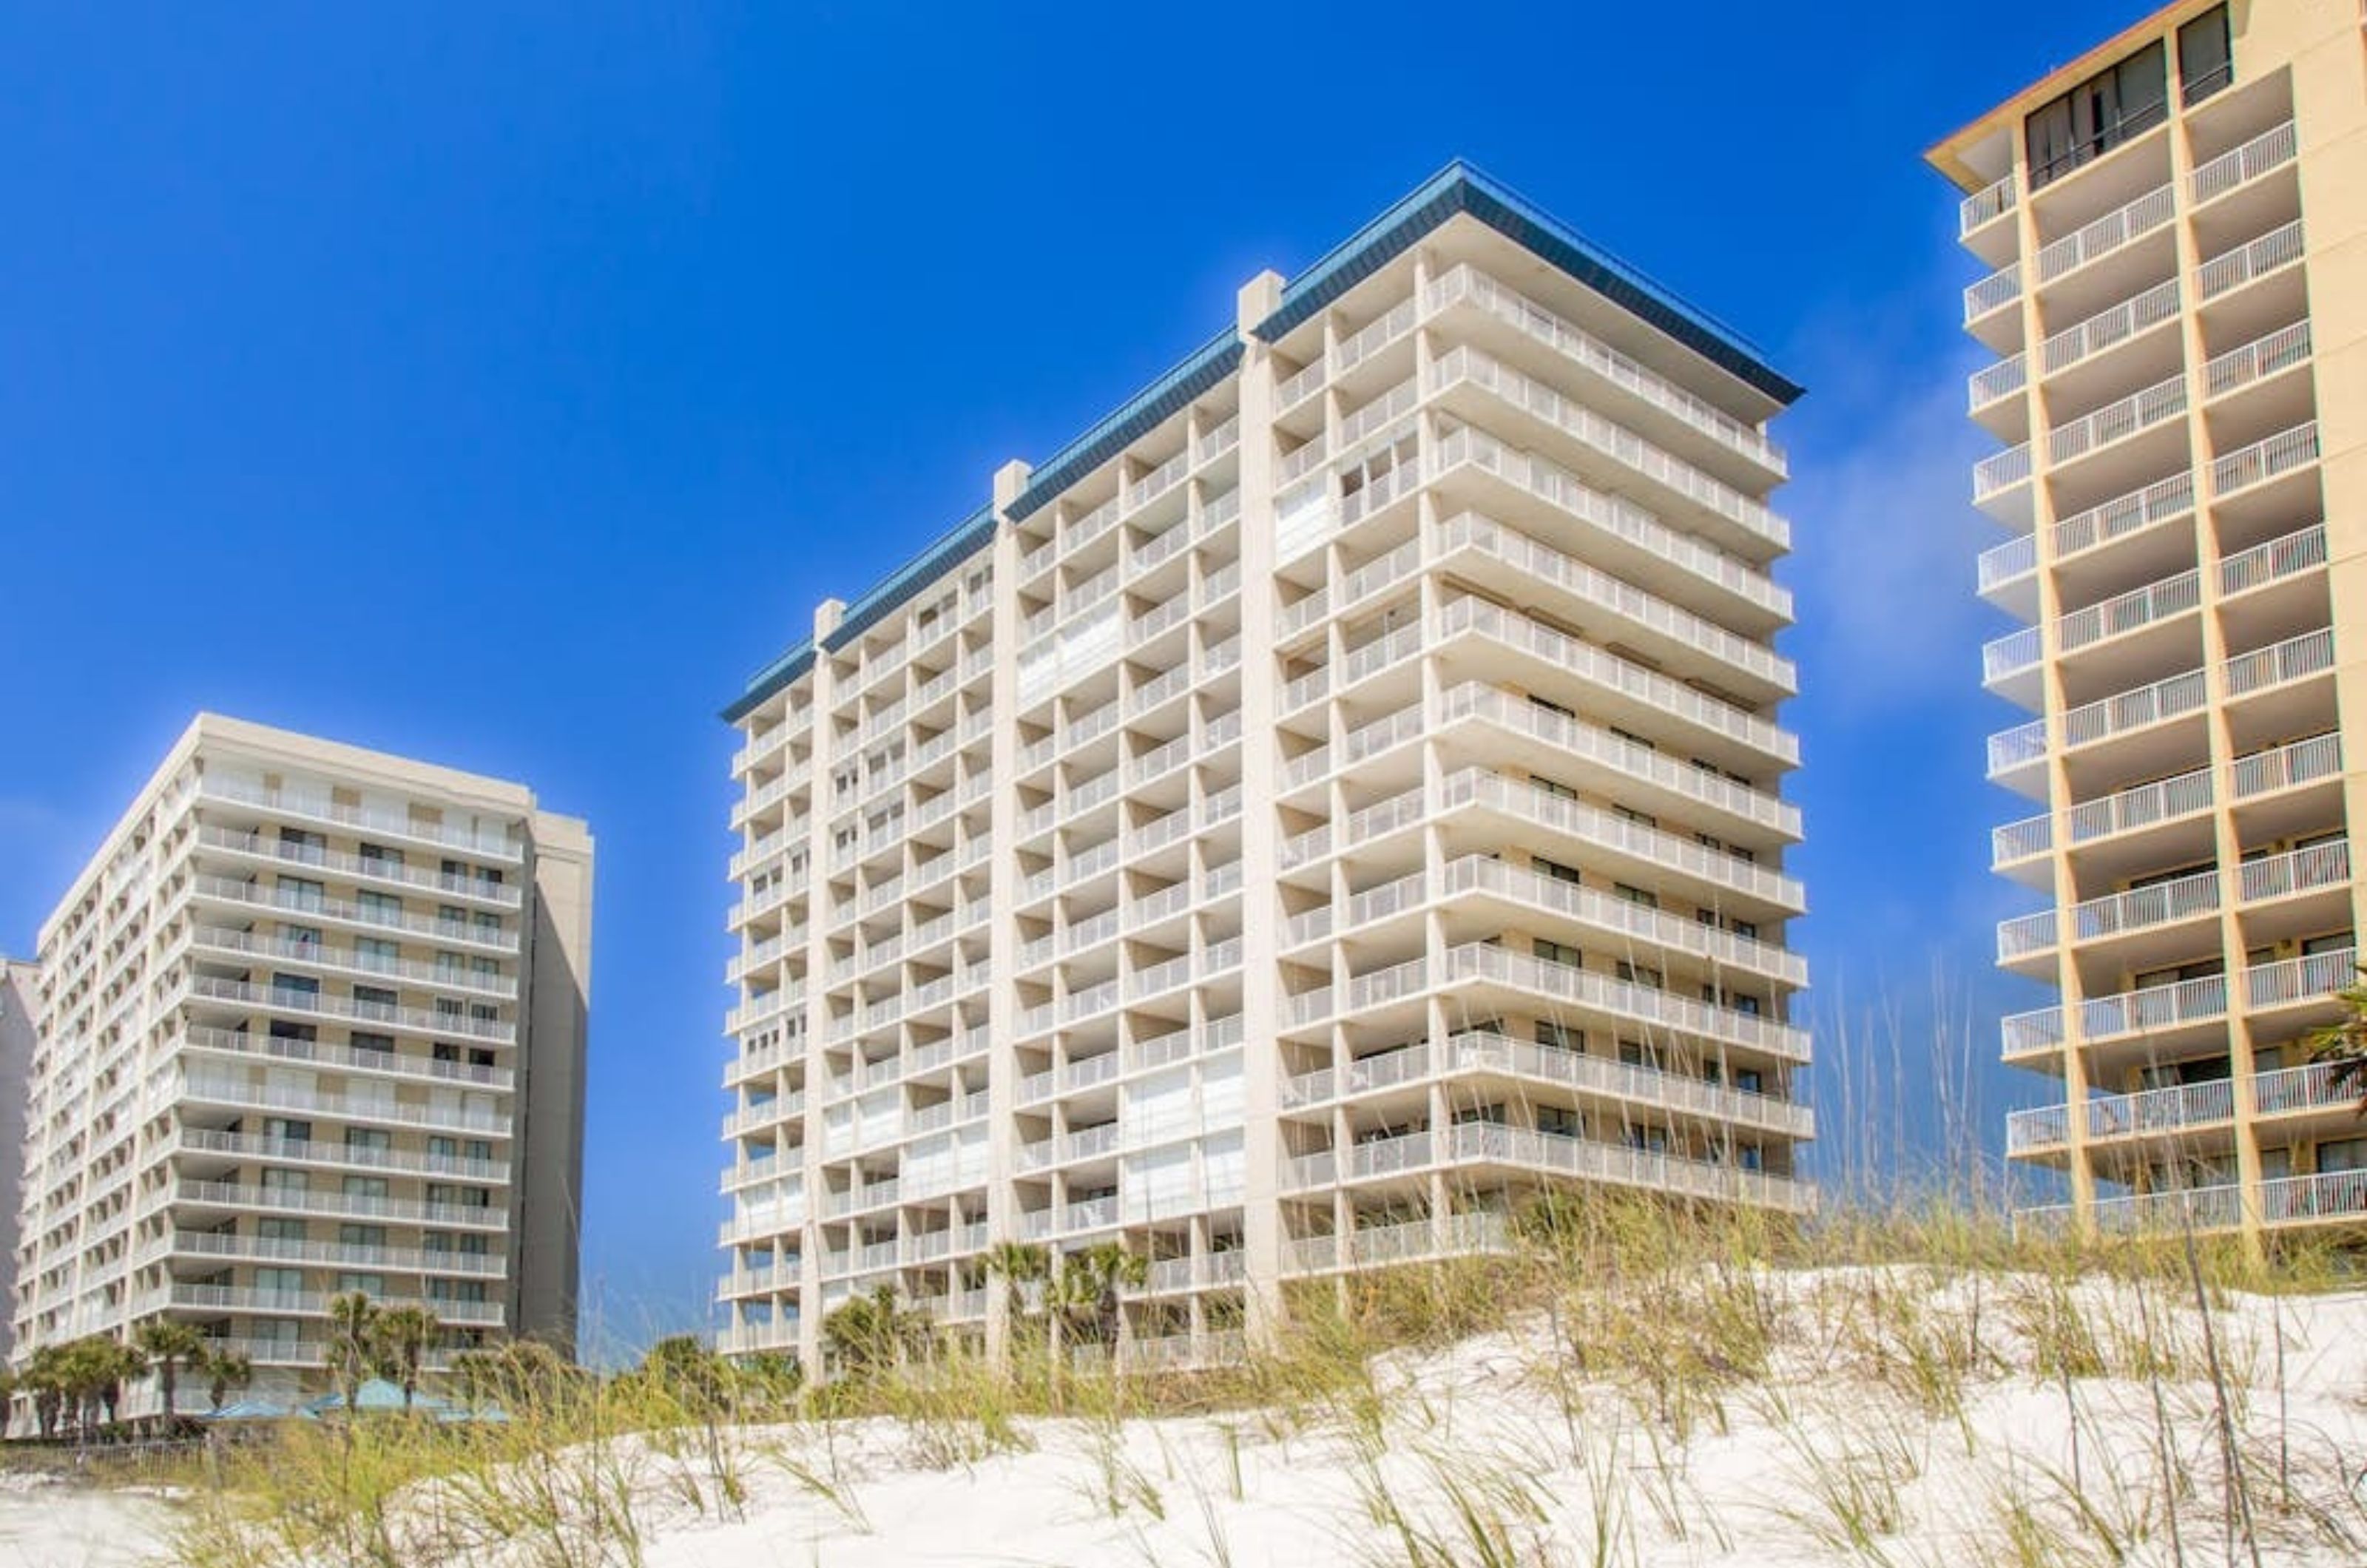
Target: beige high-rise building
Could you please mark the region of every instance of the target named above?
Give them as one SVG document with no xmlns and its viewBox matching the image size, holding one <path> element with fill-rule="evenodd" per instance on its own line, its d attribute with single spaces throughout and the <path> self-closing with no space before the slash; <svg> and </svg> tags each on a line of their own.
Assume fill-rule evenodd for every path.
<svg viewBox="0 0 2367 1568">
<path fill-rule="evenodd" d="M 38 987 L 38 968 L 30 964 L 0 957 L 0 1302 L 14 1304 L 18 1215 L 22 1190 L 30 1072 L 38 1037 L 34 1014 Z M 0 1322 L 0 1360 L 7 1358 L 14 1342 L 13 1313 L 10 1321 Z"/>
<path fill-rule="evenodd" d="M 2009 1119 L 2010 1153 L 2067 1172 L 2072 1203 L 2042 1212 L 2107 1229 L 2183 1221 L 2260 1235 L 2367 1216 L 2367 1127 L 2300 1042 L 2338 1015 L 2332 995 L 2353 977 L 2360 904 L 2346 830 L 2367 779 L 2342 738 L 2367 724 L 2367 59 L 2355 0 L 2173 5 L 2040 81 L 1933 150 L 1932 163 L 1964 189 L 1962 240 L 1991 271 L 1965 292 L 1966 330 L 1999 356 L 1971 378 L 1970 412 L 2004 447 L 1975 469 L 1974 501 L 2012 536 L 1979 560 L 1980 592 L 2029 625 L 1985 650 L 1988 685 L 2035 716 L 1990 739 L 1988 774 L 2035 808 L 1994 834 L 1995 867 L 2044 900 L 1999 929 L 2000 965 L 2060 988 L 2061 1003 L 2003 1021 L 2004 1059 L 2046 1077 L 2053 1102 Z"/>
<path fill-rule="evenodd" d="M 523 786 L 204 714 L 182 736 L 42 928 L 14 1314 L 18 1362 L 41 1346 L 172 1316 L 252 1358 L 259 1394 L 277 1398 L 320 1385 L 327 1303 L 346 1291 L 428 1306 L 447 1328 L 432 1364 L 473 1341 L 523 1333 L 573 1349 L 593 846 L 583 821 L 541 811 Z M 153 1381 L 129 1393 L 127 1416 L 155 1409 Z M 205 1409 L 203 1392 L 182 1380 L 184 1408 Z"/>
<path fill-rule="evenodd" d="M 1799 749 L 1774 716 L 1795 671 L 1771 645 L 1793 602 L 1770 573 L 1790 534 L 1766 500 L 1786 469 L 1764 426 L 1799 390 L 1738 338 L 1484 176 L 1455 164 L 1296 279 L 1251 278 L 1232 325 L 1041 466 L 1004 468 L 987 504 L 854 604 L 822 604 L 807 639 L 753 678 L 725 716 L 740 728 L 729 1062 L 723 1348 L 815 1353 L 828 1311 L 882 1284 L 992 1346 L 1006 1305 L 983 1266 L 992 1243 L 1124 1244 L 1152 1261 L 1127 1309 L 1127 1355 L 1147 1365 L 1218 1357 L 1273 1320 L 1285 1286 L 1378 1264 L 1505 1246 L 1509 1213 L 1540 1190 L 1607 1188 L 1806 1210 L 1794 1160 L 1812 1119 L 1795 1095 L 1810 1042 L 1788 1016 L 1806 970 L 1784 939 L 1804 895 L 1784 866 L 1801 820 L 1780 789 Z"/>
</svg>

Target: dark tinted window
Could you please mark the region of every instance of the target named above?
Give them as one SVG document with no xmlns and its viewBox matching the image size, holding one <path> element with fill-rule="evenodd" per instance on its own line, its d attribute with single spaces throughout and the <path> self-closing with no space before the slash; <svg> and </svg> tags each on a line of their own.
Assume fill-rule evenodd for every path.
<svg viewBox="0 0 2367 1568">
<path fill-rule="evenodd" d="M 2167 114 L 2167 70 L 2165 47 L 2158 41 L 2084 83 L 2026 117 L 2025 136 L 2033 186 L 2042 186 L 2163 122 Z"/>
<path fill-rule="evenodd" d="M 2232 79 L 2232 59 L 2226 7 L 2223 5 L 2183 25 L 2177 35 L 2183 103 L 2191 106 L 2228 85 Z"/>
</svg>

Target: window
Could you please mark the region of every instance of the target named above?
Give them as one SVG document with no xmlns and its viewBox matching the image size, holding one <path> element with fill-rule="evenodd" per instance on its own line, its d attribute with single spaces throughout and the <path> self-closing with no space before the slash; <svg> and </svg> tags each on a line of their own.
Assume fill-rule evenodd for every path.
<svg viewBox="0 0 2367 1568">
<path fill-rule="evenodd" d="M 308 956 L 322 946 L 323 934 L 320 929 L 312 926 L 283 923 L 280 929 L 281 941 L 285 943 L 300 951 L 300 955 Z"/>
<path fill-rule="evenodd" d="M 383 1297 L 386 1293 L 383 1276 L 373 1273 L 341 1271 L 336 1276 L 336 1292 L 340 1294 L 359 1292 L 375 1299 Z"/>
<path fill-rule="evenodd" d="M 267 1116 L 263 1122 L 263 1135 L 267 1139 L 294 1143 L 309 1143 L 312 1135 L 312 1123 L 308 1120 Z"/>
<path fill-rule="evenodd" d="M 399 972 L 401 961 L 400 944 L 391 941 L 364 937 L 356 940 L 356 963 L 357 967 L 390 974 Z"/>
<path fill-rule="evenodd" d="M 1759 1068 L 1736 1068 L 1732 1075 L 1732 1087 L 1744 1093 L 1761 1094 L 1765 1092 L 1762 1074 Z"/>
<path fill-rule="evenodd" d="M 1535 1026 L 1535 1036 L 1536 1043 L 1548 1048 L 1576 1054 L 1583 1054 L 1584 1039 L 1582 1032 L 1557 1023 L 1539 1021 Z"/>
<path fill-rule="evenodd" d="M 399 874 L 404 863 L 402 851 L 363 841 L 357 846 L 364 872 L 389 874 Z"/>
<path fill-rule="evenodd" d="M 1624 821 L 1647 829 L 1658 829 L 1657 818 L 1649 814 L 1636 810 L 1623 805 L 1614 804 L 1611 809 L 1614 816 Z"/>
<path fill-rule="evenodd" d="M 1533 870 L 1541 875 L 1549 879 L 1573 885 L 1579 884 L 1581 879 L 1579 871 L 1573 867 L 1536 857 L 1532 857 L 1531 865 Z"/>
<path fill-rule="evenodd" d="M 266 1168 L 262 1170 L 260 1184 L 265 1192 L 303 1193 L 309 1189 L 309 1173 L 305 1171 Z"/>
<path fill-rule="evenodd" d="M 339 1225 L 339 1244 L 349 1247 L 381 1247 L 387 1246 L 387 1232 L 384 1226 L 377 1224 L 349 1223 Z"/>
<path fill-rule="evenodd" d="M 357 908 L 361 919 L 374 923 L 400 924 L 402 910 L 400 897 L 363 890 L 357 896 Z"/>
<path fill-rule="evenodd" d="M 1532 693 L 1527 699 L 1535 708 L 1565 718 L 1575 718 L 1576 715 L 1573 709 Z"/>
<path fill-rule="evenodd" d="M 1617 965 L 1618 977 L 1624 982 L 1654 989 L 1662 989 L 1664 977 L 1662 972 L 1655 967 L 1637 965 L 1621 960 Z"/>
<path fill-rule="evenodd" d="M 1582 965 L 1582 952 L 1576 947 L 1542 938 L 1533 939 L 1532 949 L 1534 955 L 1543 961 L 1576 967 Z"/>
<path fill-rule="evenodd" d="M 2232 59 L 2226 7 L 2223 5 L 2182 25 L 2177 33 L 2182 103 L 2192 106 L 2227 85 L 2232 80 Z"/>
<path fill-rule="evenodd" d="M 2031 114 L 2025 120 L 2025 139 L 2033 187 L 2043 186 L 2162 123 L 2168 115 L 2165 46 L 2157 41 Z"/>
<path fill-rule="evenodd" d="M 378 1201 L 386 1199 L 390 1193 L 388 1179 L 348 1175 L 343 1178 L 341 1190 L 345 1198 L 367 1201 Z"/>
<path fill-rule="evenodd" d="M 1535 1114 L 1537 1131 L 1544 1134 L 1575 1138 L 1582 1135 L 1582 1126 L 1580 1115 L 1576 1111 L 1568 1108 L 1547 1105 L 1537 1107 Z"/>
<path fill-rule="evenodd" d="M 320 983 L 317 977 L 275 973 L 270 980 L 274 1005 L 301 1007 L 310 1006 L 319 994 Z"/>
<path fill-rule="evenodd" d="M 348 1152 L 360 1151 L 385 1151 L 391 1148 L 391 1134 L 386 1129 L 357 1127 L 347 1127 L 345 1133 L 345 1146 Z"/>
<path fill-rule="evenodd" d="M 266 1215 L 256 1219 L 256 1235 L 261 1241 L 300 1243 L 306 1239 L 306 1222 L 297 1218 Z"/>
<path fill-rule="evenodd" d="M 388 1055 L 394 1054 L 395 1043 L 392 1035 L 355 1030 L 349 1036 L 350 1045 L 355 1052 Z"/>
<path fill-rule="evenodd" d="M 1529 781 L 1533 788 L 1538 792 L 1560 799 L 1574 800 L 1578 799 L 1578 792 L 1570 786 L 1541 776 L 1532 775 Z"/>
<path fill-rule="evenodd" d="M 303 1286 L 302 1269 L 271 1267 L 258 1267 L 253 1272 L 253 1289 L 259 1294 L 291 1295 L 301 1293 Z"/>
<path fill-rule="evenodd" d="M 1657 893 L 1625 884 L 1614 884 L 1614 896 L 1625 902 L 1647 908 L 1656 909 L 1660 907 Z"/>
<path fill-rule="evenodd" d="M 365 1016 L 391 1016 L 398 1007 L 399 994 L 392 989 L 357 984 L 353 988 L 353 999 L 357 1012 Z"/>
<path fill-rule="evenodd" d="M 324 886 L 319 882 L 302 878 L 280 877 L 275 888 L 276 901 L 281 908 L 311 912 L 321 911 L 324 902 Z"/>
</svg>

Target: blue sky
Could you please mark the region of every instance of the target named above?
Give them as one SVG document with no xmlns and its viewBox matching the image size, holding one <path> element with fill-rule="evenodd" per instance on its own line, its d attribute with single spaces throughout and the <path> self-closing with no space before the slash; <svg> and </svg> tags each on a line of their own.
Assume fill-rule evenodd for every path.
<svg viewBox="0 0 2367 1568">
<path fill-rule="evenodd" d="M 1416 6 L 1370 1 L 1327 6 L 448 6 L 11 7 L 0 22 L 0 950 L 18 952 L 139 781 L 200 706 L 527 780 L 600 838 L 585 1265 L 595 1301 L 620 1334 L 702 1316 L 712 1273 L 730 735 L 714 712 L 833 594 L 850 597 L 980 501 L 1003 459 L 1044 456 L 1229 319 L 1241 280 L 1305 265 L 1453 156 L 1464 155 L 1754 337 L 1812 393 L 1780 426 L 1796 477 L 1778 502 L 1795 521 L 1803 773 L 1815 1021 L 1858 1054 L 1817 1077 L 1832 1169 L 1893 1147 L 1929 1119 L 1928 1066 L 1939 1031 L 1992 1063 L 1997 1011 L 2030 1001 L 1990 972 L 1991 926 L 2017 897 L 1987 874 L 1987 829 L 2016 808 L 1980 779 L 1981 739 L 2012 715 L 1977 689 L 1977 642 L 2000 628 L 1972 593 L 1974 553 L 1998 536 L 1964 500 L 1982 439 L 1964 419 L 1957 291 L 1976 269 L 1954 246 L 1954 200 L 1919 157 L 1927 144 L 2142 12 L 2076 0 L 2014 17 L 1925 6 Z M 1985 1066 L 1972 1073 L 1987 1131 L 2017 1089 Z"/>
</svg>

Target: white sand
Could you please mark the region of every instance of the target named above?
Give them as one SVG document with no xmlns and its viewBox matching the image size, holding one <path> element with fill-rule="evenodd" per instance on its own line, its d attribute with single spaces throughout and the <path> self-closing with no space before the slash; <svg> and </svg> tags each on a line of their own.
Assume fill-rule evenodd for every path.
<svg viewBox="0 0 2367 1568">
<path fill-rule="evenodd" d="M 1375 1368 L 1379 1437 L 1348 1407 L 1153 1421 L 1028 1423 L 1025 1450 L 961 1461 L 959 1429 L 920 1430 L 883 1421 L 742 1431 L 727 1446 L 742 1499 L 727 1504 L 701 1442 L 577 1450 L 584 1471 L 629 1492 L 647 1568 L 891 1568 L 939 1564 L 1285 1565 L 1487 1562 L 1472 1528 L 1495 1534 L 1508 1562 L 1653 1568 L 1793 1568 L 1858 1562 L 1920 1568 L 2007 1568 L 2013 1521 L 2067 1542 L 2063 1564 L 2104 1563 L 2110 1539 L 2132 1565 L 2174 1562 L 2165 1475 L 2179 1477 L 2177 1523 L 2188 1564 L 2226 1563 L 2222 1450 L 2197 1314 L 2095 1284 L 2080 1289 L 2081 1313 L 2122 1373 L 2143 1337 L 2179 1364 L 2174 1374 L 2084 1378 L 2070 1387 L 2033 1371 L 2026 1329 L 2042 1301 L 2038 1287 L 1852 1271 L 1784 1280 L 1784 1348 L 1769 1378 L 1722 1389 L 1682 1432 L 1650 1415 L 1655 1402 L 1635 1381 L 1579 1381 L 1543 1325 Z M 2259 1526 L 2264 1565 L 2367 1563 L 2367 1514 L 2350 1486 L 2367 1457 L 2367 1294 L 2282 1303 L 2240 1298 L 2212 1317 Z M 32 1548 L 0 1541 L 0 1565 L 129 1562 L 97 1500 L 75 1497 Z M 1901 1370 L 1921 1346 L 1971 1346 L 1979 1362 L 1956 1409 L 1918 1400 Z M 531 1542 L 436 1542 L 413 1536 L 406 1559 L 502 1568 L 549 1560 Z M 1877 1356 L 1861 1329 L 1884 1302 L 1908 1305 Z"/>
<path fill-rule="evenodd" d="M 167 1508 L 152 1498 L 85 1488 L 33 1475 L 0 1475 L 0 1568 L 127 1568 L 157 1561 L 169 1518 Z"/>
</svg>

